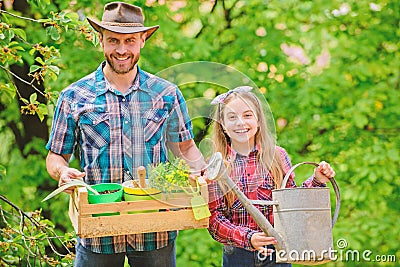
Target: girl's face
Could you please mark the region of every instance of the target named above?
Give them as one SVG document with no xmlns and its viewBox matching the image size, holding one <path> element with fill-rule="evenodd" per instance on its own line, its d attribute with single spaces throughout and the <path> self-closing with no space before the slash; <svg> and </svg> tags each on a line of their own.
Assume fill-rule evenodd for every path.
<svg viewBox="0 0 400 267">
<path fill-rule="evenodd" d="M 255 110 L 249 101 L 245 101 L 240 98 L 235 98 L 225 105 L 223 115 L 222 121 L 223 127 L 227 135 L 231 138 L 232 148 L 252 148 L 255 144 L 255 136 L 258 130 L 258 120 L 256 116 Z"/>
</svg>

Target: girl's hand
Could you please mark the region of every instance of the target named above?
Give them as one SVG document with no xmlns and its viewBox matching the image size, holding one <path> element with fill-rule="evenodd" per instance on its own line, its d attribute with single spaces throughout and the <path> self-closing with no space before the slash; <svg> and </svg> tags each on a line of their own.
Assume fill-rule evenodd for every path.
<svg viewBox="0 0 400 267">
<path fill-rule="evenodd" d="M 321 183 L 325 183 L 329 181 L 329 179 L 334 177 L 335 176 L 335 172 L 331 166 L 330 165 L 330 164 L 324 161 L 319 162 L 319 166 L 315 168 L 314 172 L 314 176 L 317 181 Z"/>
<path fill-rule="evenodd" d="M 271 245 L 277 244 L 276 238 L 269 236 L 262 232 L 258 232 L 253 234 L 250 241 L 252 246 L 262 254 L 266 256 L 270 255 L 270 254 L 275 250 L 266 248 L 265 246 L 269 245 L 273 244 Z"/>
</svg>

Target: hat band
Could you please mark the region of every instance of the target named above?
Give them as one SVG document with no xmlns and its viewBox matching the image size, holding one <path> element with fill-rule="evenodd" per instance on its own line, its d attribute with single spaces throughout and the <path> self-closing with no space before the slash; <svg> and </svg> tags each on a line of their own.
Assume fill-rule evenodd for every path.
<svg viewBox="0 0 400 267">
<path fill-rule="evenodd" d="M 143 24 L 139 23 L 125 23 L 109 22 L 102 22 L 103 25 L 110 26 L 114 26 L 131 27 L 143 27 Z"/>
</svg>

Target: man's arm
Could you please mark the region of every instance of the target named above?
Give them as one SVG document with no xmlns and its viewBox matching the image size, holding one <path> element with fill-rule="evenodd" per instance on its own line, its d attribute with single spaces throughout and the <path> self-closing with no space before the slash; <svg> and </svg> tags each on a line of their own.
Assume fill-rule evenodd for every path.
<svg viewBox="0 0 400 267">
<path fill-rule="evenodd" d="M 200 151 L 197 147 L 193 139 L 181 142 L 168 142 L 168 146 L 171 150 L 175 157 L 179 157 L 185 160 L 190 167 L 192 171 L 192 173 L 198 176 L 202 175 L 201 174 L 201 171 L 205 169 L 206 165 L 204 158 Z"/>
<path fill-rule="evenodd" d="M 69 163 L 68 163 L 71 156 L 70 154 L 68 155 L 60 155 L 55 153 L 51 151 L 49 151 L 49 152 L 46 159 L 46 167 L 49 174 L 52 178 L 58 181 L 60 179 L 61 173 L 63 168 L 69 168 Z"/>
<path fill-rule="evenodd" d="M 50 151 L 49 152 L 46 159 L 46 167 L 48 172 L 52 178 L 58 181 L 58 185 L 61 186 L 69 182 L 74 179 L 82 179 L 85 175 L 85 173 L 73 168 L 70 168 L 68 163 L 71 157 L 71 154 L 64 155 L 60 155 Z M 66 190 L 67 194 L 73 191 L 71 190 Z"/>
</svg>

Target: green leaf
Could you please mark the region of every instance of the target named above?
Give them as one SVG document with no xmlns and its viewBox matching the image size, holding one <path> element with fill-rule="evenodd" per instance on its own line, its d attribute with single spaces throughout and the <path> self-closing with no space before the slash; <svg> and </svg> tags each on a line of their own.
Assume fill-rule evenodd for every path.
<svg viewBox="0 0 400 267">
<path fill-rule="evenodd" d="M 39 70 L 40 68 L 41 70 L 41 66 L 35 65 L 31 65 L 30 68 L 30 73 L 33 73 Z"/>
<path fill-rule="evenodd" d="M 77 21 L 79 20 L 79 16 L 78 13 L 74 12 L 69 12 L 71 13 L 67 13 L 66 16 L 67 17 L 71 19 L 73 21 Z"/>
<path fill-rule="evenodd" d="M 57 75 L 53 72 L 49 72 L 47 73 L 53 81 L 56 81 L 57 79 Z"/>
<path fill-rule="evenodd" d="M 35 60 L 42 65 L 45 65 L 45 63 L 41 57 L 36 57 Z"/>
<path fill-rule="evenodd" d="M 355 125 L 359 128 L 363 128 L 368 124 L 368 120 L 367 116 L 358 112 L 355 112 L 353 115 Z"/>
<path fill-rule="evenodd" d="M 58 67 L 53 65 L 49 65 L 49 67 L 48 65 L 49 69 L 57 75 L 59 75 L 59 71 L 60 71 Z"/>
<path fill-rule="evenodd" d="M 48 110 L 47 105 L 40 103 L 42 104 L 39 104 L 36 110 L 37 115 L 38 115 L 40 120 L 43 121 L 45 115 L 48 115 Z"/>
<path fill-rule="evenodd" d="M 25 31 L 21 29 L 14 28 L 11 30 L 13 30 L 15 34 L 21 38 L 21 39 L 26 40 L 26 35 Z"/>
<path fill-rule="evenodd" d="M 37 98 L 37 94 L 35 93 L 34 93 L 30 95 L 30 103 L 34 104 L 36 102 Z"/>
<path fill-rule="evenodd" d="M 0 83 L 0 92 L 5 92 L 5 94 L 9 96 L 10 100 L 10 101 L 15 98 L 16 93 L 16 89 L 15 85 L 11 83 L 3 84 Z"/>
<path fill-rule="evenodd" d="M 15 35 L 13 30 L 9 29 L 11 30 L 9 30 L 5 32 L 9 34 L 7 34 L 8 36 L 8 42 L 9 42 L 13 39 Z"/>
<path fill-rule="evenodd" d="M 40 110 L 36 110 L 36 114 L 37 114 L 41 122 L 44 120 L 44 115 Z"/>
<path fill-rule="evenodd" d="M 95 47 L 99 44 L 100 40 L 99 39 L 98 34 L 94 33 L 92 35 L 92 43 Z"/>
<path fill-rule="evenodd" d="M 58 41 L 56 40 L 60 39 L 60 35 L 57 28 L 53 26 L 51 26 L 46 29 L 46 34 L 52 39 L 55 41 Z"/>
</svg>

